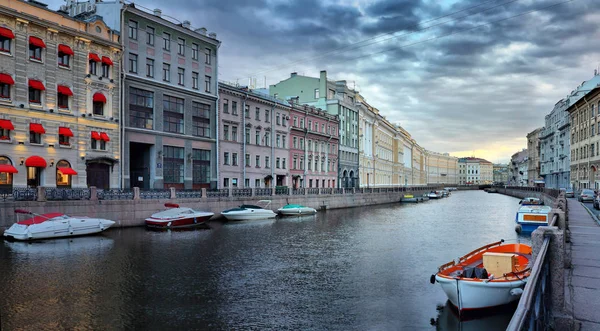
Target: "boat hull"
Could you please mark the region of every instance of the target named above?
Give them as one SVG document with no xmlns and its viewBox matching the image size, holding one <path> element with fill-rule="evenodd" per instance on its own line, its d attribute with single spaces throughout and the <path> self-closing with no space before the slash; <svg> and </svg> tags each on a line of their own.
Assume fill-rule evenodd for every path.
<svg viewBox="0 0 600 331">
<path fill-rule="evenodd" d="M 278 212 L 282 215 L 286 216 L 303 215 L 312 215 L 317 213 L 317 211 L 313 208 L 306 207 L 304 208 L 294 208 L 278 209 Z"/>
<path fill-rule="evenodd" d="M 4 232 L 4 236 L 10 240 L 31 240 L 57 238 L 78 236 L 94 234 L 101 232 L 111 227 L 115 222 L 103 219 L 81 218 L 74 218 L 69 220 L 64 220 L 48 221 L 41 223 L 28 225 L 18 224 L 14 224 Z"/>
<path fill-rule="evenodd" d="M 187 217 L 168 219 L 163 219 L 149 218 L 145 220 L 146 225 L 150 227 L 161 228 L 181 228 L 186 227 L 201 226 L 205 224 L 213 215 L 205 215 L 207 216 Z"/>
<path fill-rule="evenodd" d="M 464 280 L 443 277 L 436 275 L 436 282 L 440 284 L 443 290 L 452 304 L 461 311 L 484 309 L 505 305 L 515 301 L 519 299 L 527 279 L 512 281 L 504 281 Z"/>
<path fill-rule="evenodd" d="M 402 197 L 401 202 L 414 203 L 416 203 L 420 201 L 421 201 L 423 200 L 415 197 L 412 198 L 403 198 Z"/>
<path fill-rule="evenodd" d="M 222 213 L 222 216 L 231 221 L 257 220 L 275 218 L 276 214 L 270 210 L 248 210 L 244 211 L 238 211 L 226 212 Z"/>
</svg>

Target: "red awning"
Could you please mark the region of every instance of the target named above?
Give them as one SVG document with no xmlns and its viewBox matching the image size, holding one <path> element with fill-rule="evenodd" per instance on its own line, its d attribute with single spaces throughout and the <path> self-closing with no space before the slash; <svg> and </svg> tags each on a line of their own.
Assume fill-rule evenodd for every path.
<svg viewBox="0 0 600 331">
<path fill-rule="evenodd" d="M 96 131 L 91 131 L 91 139 L 97 140 L 101 140 L 101 138 L 100 134 Z"/>
<path fill-rule="evenodd" d="M 9 29 L 1 27 L 0 28 L 0 36 L 11 39 L 14 39 L 15 37 L 14 33 Z"/>
<path fill-rule="evenodd" d="M 14 166 L 6 164 L 2 164 L 4 165 L 0 165 L 0 173 L 18 173 L 18 171 Z"/>
<path fill-rule="evenodd" d="M 41 81 L 30 79 L 29 80 L 29 87 L 33 88 L 37 90 L 45 90 L 45 86 L 44 85 Z"/>
<path fill-rule="evenodd" d="M 102 56 L 102 63 L 107 64 L 107 65 L 112 66 L 113 64 L 112 60 L 108 57 L 104 56 Z"/>
<path fill-rule="evenodd" d="M 73 137 L 74 135 L 70 128 L 66 127 L 59 127 L 59 135 L 61 135 L 69 137 Z"/>
<path fill-rule="evenodd" d="M 93 53 L 89 53 L 89 60 L 91 60 L 97 62 L 101 62 L 101 60 L 99 56 L 97 54 Z"/>
<path fill-rule="evenodd" d="M 25 162 L 25 166 L 29 167 L 46 168 L 47 164 L 45 160 L 42 158 L 38 156 L 32 156 L 28 158 L 27 158 Z"/>
<path fill-rule="evenodd" d="M 106 103 L 106 98 L 102 93 L 98 92 L 93 95 L 93 102 L 99 102 Z"/>
<path fill-rule="evenodd" d="M 35 123 L 30 123 L 30 132 L 32 132 L 40 134 L 45 134 L 45 130 L 42 125 L 43 124 Z"/>
<path fill-rule="evenodd" d="M 109 142 L 110 140 L 109 136 L 104 132 L 101 132 L 100 134 L 101 140 L 106 141 L 104 142 Z"/>
<path fill-rule="evenodd" d="M 63 44 L 59 44 L 58 48 L 58 52 L 61 53 L 68 55 L 74 55 L 74 53 L 72 49 L 68 46 Z"/>
<path fill-rule="evenodd" d="M 14 81 L 12 77 L 10 75 L 6 74 L 0 74 L 0 83 L 11 85 L 14 85 Z"/>
<path fill-rule="evenodd" d="M 57 90 L 59 94 L 67 95 L 68 96 L 72 96 L 73 94 L 73 93 L 70 88 L 66 86 L 58 85 Z"/>
<path fill-rule="evenodd" d="M 60 168 L 56 168 L 64 175 L 77 175 L 77 172 L 73 169 L 69 167 L 58 167 Z"/>
<path fill-rule="evenodd" d="M 31 36 L 29 38 L 29 43 L 35 46 L 42 48 L 46 48 L 46 46 L 43 40 L 37 37 Z"/>
<path fill-rule="evenodd" d="M 9 120 L 4 119 L 0 119 L 0 129 L 10 130 L 14 130 L 14 127 L 11 121 Z"/>
</svg>

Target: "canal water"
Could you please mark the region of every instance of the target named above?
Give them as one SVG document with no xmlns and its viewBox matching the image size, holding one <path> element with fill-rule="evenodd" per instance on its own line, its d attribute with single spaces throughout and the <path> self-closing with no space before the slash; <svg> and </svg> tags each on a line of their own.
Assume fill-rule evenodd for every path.
<svg viewBox="0 0 600 331">
<path fill-rule="evenodd" d="M 0 242 L 0 330 L 85 329 L 109 330 L 116 329 L 307 330 L 445 330 L 469 329 L 504 330 L 511 317 L 511 311 L 461 323 L 446 305 L 446 298 L 439 286 L 429 284 L 429 278 L 438 266 L 483 245 L 500 239 L 528 241 L 525 237 L 518 237 L 514 230 L 514 215 L 519 206 L 516 198 L 480 191 L 460 191 L 445 199 L 416 204 L 394 204 L 319 212 L 316 216 L 236 223 L 213 222 L 211 230 L 152 232 L 142 228 L 112 229 L 98 236 L 27 243 Z"/>
</svg>

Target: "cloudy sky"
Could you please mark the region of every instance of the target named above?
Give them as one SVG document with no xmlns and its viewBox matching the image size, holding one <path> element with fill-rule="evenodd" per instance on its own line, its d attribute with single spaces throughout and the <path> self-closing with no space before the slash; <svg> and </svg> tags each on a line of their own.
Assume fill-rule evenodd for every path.
<svg viewBox="0 0 600 331">
<path fill-rule="evenodd" d="M 506 162 L 514 152 L 526 147 L 525 134 L 544 124 L 544 116 L 552 110 L 553 105 L 583 81 L 592 77 L 600 62 L 600 11 L 595 0 L 329 0 L 141 0 L 137 4 L 150 8 L 162 8 L 164 15 L 191 21 L 193 27 L 205 27 L 221 39 L 220 80 L 248 83 L 248 76 L 256 79 L 257 88 L 288 78 L 291 72 L 318 77 L 319 70 L 327 70 L 330 78 L 338 80 L 344 79 L 354 86 L 393 123 L 401 123 L 424 148 L 460 156 L 476 155 L 494 162 Z M 56 9 L 64 1 L 50 0 L 50 7 Z"/>
</svg>

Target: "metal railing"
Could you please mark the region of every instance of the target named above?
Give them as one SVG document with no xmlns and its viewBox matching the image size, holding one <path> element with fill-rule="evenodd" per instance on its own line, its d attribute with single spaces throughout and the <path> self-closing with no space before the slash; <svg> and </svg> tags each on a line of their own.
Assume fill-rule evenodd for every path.
<svg viewBox="0 0 600 331">
<path fill-rule="evenodd" d="M 229 189 L 216 189 L 212 190 L 207 190 L 207 197 L 210 198 L 217 198 L 228 197 L 229 195 Z"/>
<path fill-rule="evenodd" d="M 236 188 L 232 189 L 232 196 L 235 197 L 248 197 L 252 196 L 252 189 L 250 188 Z"/>
<path fill-rule="evenodd" d="M 45 188 L 46 200 L 89 200 L 91 196 L 90 188 Z"/>
<path fill-rule="evenodd" d="M 140 199 L 169 199 L 171 195 L 171 194 L 170 190 L 166 189 L 153 189 L 149 190 L 140 190 Z"/>
<path fill-rule="evenodd" d="M 96 194 L 98 199 L 101 200 L 132 200 L 134 196 L 133 190 L 129 189 L 109 189 L 105 190 L 101 189 L 98 189 Z"/>
<path fill-rule="evenodd" d="M 176 190 L 176 198 L 191 199 L 198 198 L 202 198 L 202 190 L 194 189 L 190 189 L 192 190 Z"/>
</svg>

